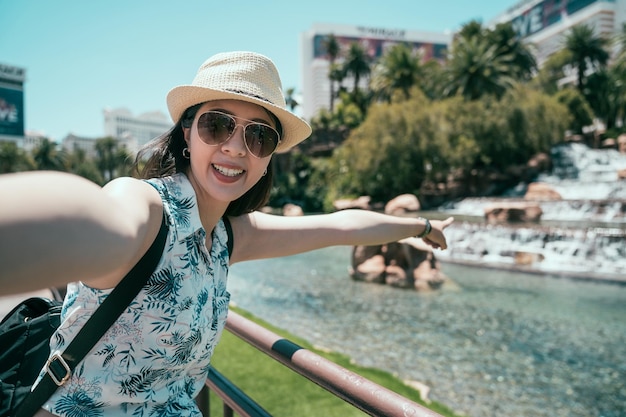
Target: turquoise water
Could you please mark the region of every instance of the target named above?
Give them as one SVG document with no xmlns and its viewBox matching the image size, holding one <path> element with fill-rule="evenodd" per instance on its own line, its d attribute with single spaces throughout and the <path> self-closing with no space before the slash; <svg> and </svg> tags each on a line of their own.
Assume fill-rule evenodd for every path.
<svg viewBox="0 0 626 417">
<path fill-rule="evenodd" d="M 454 282 L 440 291 L 426 294 L 378 285 L 353 282 L 348 275 L 351 247 L 336 247 L 286 258 L 242 263 L 233 267 L 229 284 L 233 302 L 256 315 L 317 345 L 346 354 L 362 365 L 385 369 L 404 379 L 420 381 L 430 387 L 430 397 L 468 416 L 595 416 L 616 417 L 626 414 L 626 286 L 581 280 L 574 280 L 444 264 L 442 269 Z"/>
</svg>

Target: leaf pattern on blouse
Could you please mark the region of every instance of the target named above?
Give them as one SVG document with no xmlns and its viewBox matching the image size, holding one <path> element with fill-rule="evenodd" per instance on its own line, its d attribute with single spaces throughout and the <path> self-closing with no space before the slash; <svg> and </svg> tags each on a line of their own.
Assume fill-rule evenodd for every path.
<svg viewBox="0 0 626 417">
<path fill-rule="evenodd" d="M 211 234 L 211 249 L 207 249 L 205 242 L 207 234 L 201 225 L 194 190 L 184 174 L 176 174 L 170 177 L 147 180 L 160 194 L 170 229 L 161 261 L 139 294 L 76 369 L 68 382 L 57 390 L 44 407 L 48 412 L 65 417 L 184 417 L 202 417 L 194 400 L 204 384 L 210 365 L 211 356 L 224 328 L 230 296 L 226 288 L 229 259 L 226 230 L 221 220 Z M 68 288 L 62 314 L 62 323 L 51 341 L 51 354 L 63 350 L 110 291 L 91 288 L 81 283 L 71 283 Z"/>
</svg>

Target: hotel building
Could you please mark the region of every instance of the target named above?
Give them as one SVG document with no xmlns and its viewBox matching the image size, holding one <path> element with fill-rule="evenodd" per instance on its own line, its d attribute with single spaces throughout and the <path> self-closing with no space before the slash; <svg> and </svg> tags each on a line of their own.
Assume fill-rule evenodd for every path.
<svg viewBox="0 0 626 417">
<path fill-rule="evenodd" d="M 424 59 L 444 59 L 452 35 L 441 33 L 410 31 L 402 29 L 389 29 L 329 24 L 316 24 L 308 31 L 301 34 L 300 43 L 301 47 L 302 89 L 303 98 L 301 112 L 302 117 L 309 120 L 322 108 L 330 108 L 330 82 L 328 77 L 330 65 L 325 47 L 325 43 L 331 34 L 336 38 L 342 51 L 346 51 L 352 43 L 357 42 L 364 46 L 365 50 L 372 59 L 378 58 L 391 46 L 398 43 L 406 43 L 423 52 Z M 352 80 L 346 79 L 343 84 L 348 85 L 352 84 Z M 368 80 L 361 80 L 365 84 Z"/>
<path fill-rule="evenodd" d="M 534 46 L 534 50 L 539 66 L 553 53 L 563 48 L 563 42 L 570 29 L 578 24 L 586 24 L 594 29 L 596 35 L 610 39 L 621 30 L 622 26 L 626 21 L 626 0 L 524 0 L 511 7 L 488 23 L 488 26 L 494 26 L 499 23 L 511 22 L 518 35 L 526 41 Z"/>
</svg>

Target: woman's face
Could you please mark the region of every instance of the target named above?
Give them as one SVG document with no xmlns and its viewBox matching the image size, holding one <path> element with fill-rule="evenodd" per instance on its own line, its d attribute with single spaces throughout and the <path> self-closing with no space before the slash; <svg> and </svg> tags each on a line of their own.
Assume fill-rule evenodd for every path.
<svg viewBox="0 0 626 417">
<path fill-rule="evenodd" d="M 276 128 L 274 120 L 263 107 L 254 104 L 236 100 L 219 100 L 204 103 L 195 115 L 191 128 L 183 128 L 185 140 L 190 153 L 190 166 L 187 173 L 199 199 L 210 199 L 212 204 L 220 203 L 219 207 L 225 209 L 231 201 L 235 200 L 247 192 L 264 174 L 271 160 L 271 156 L 259 158 L 251 154 L 244 141 L 244 126 L 252 121 L 263 123 Z M 209 111 L 216 111 L 230 115 L 235 118 L 237 125 L 232 135 L 226 142 L 216 145 L 209 145 L 202 140 L 198 133 L 198 121 L 201 115 Z"/>
</svg>

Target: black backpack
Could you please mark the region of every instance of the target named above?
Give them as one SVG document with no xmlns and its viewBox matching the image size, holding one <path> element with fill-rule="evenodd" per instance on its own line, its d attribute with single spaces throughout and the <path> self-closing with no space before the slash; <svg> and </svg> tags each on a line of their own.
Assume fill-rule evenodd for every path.
<svg viewBox="0 0 626 417">
<path fill-rule="evenodd" d="M 0 325 L 0 417 L 13 416 L 16 409 L 30 392 L 32 384 L 38 376 L 48 358 L 50 350 L 49 346 L 50 338 L 60 324 L 60 318 L 62 302 L 41 297 L 35 297 L 24 300 L 5 316 Z"/>
</svg>

